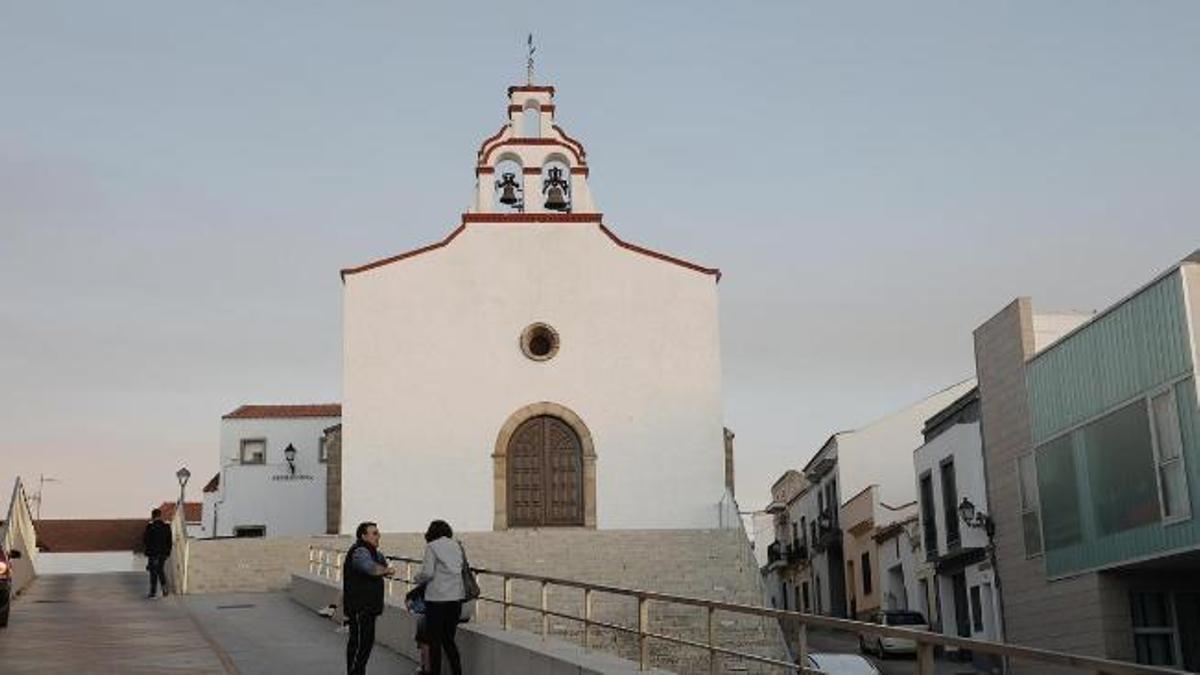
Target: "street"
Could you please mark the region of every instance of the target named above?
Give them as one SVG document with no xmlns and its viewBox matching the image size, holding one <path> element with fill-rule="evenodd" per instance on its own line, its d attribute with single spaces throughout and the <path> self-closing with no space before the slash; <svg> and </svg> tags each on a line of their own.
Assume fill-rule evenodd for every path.
<svg viewBox="0 0 1200 675">
<path fill-rule="evenodd" d="M 827 652 L 860 654 L 857 637 L 845 633 L 813 630 L 809 634 L 810 650 L 814 652 Z M 917 675 L 915 657 L 908 655 L 898 655 L 883 659 L 873 655 L 864 655 L 885 675 Z M 970 662 L 958 662 L 939 657 L 936 671 L 938 675 L 978 675 L 983 672 L 975 669 Z"/>
</svg>

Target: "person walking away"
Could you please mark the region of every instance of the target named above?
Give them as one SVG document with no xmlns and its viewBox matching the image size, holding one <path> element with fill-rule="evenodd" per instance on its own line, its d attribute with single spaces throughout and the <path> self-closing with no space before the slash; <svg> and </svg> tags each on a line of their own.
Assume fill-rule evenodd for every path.
<svg viewBox="0 0 1200 675">
<path fill-rule="evenodd" d="M 165 572 L 165 564 L 172 551 L 172 534 L 170 526 L 162 520 L 162 511 L 156 508 L 151 511 L 151 522 L 147 524 L 143 536 L 143 547 L 147 560 L 147 567 L 150 577 L 150 589 L 147 599 L 153 599 L 161 583 L 161 595 L 165 598 L 169 594 Z"/>
<path fill-rule="evenodd" d="M 347 649 L 347 675 L 365 675 L 367 663 L 375 641 L 375 625 L 377 617 L 382 614 L 384 606 L 384 578 L 395 575 L 395 568 L 387 564 L 387 560 L 378 549 L 380 535 L 377 525 L 372 522 L 363 522 L 356 528 L 356 541 L 347 551 L 343 565 L 343 611 L 348 620 L 349 630 Z"/>
<path fill-rule="evenodd" d="M 431 642 L 430 675 L 441 675 L 441 664 L 443 651 L 448 659 L 452 675 L 462 675 L 461 659 L 455 642 L 456 631 L 466 594 L 463 581 L 463 570 L 465 554 L 460 544 L 453 539 L 453 533 L 449 524 L 442 520 L 433 520 L 425 535 L 426 544 L 422 568 L 414 580 L 417 584 L 425 583 L 425 608 L 428 634 Z"/>
</svg>

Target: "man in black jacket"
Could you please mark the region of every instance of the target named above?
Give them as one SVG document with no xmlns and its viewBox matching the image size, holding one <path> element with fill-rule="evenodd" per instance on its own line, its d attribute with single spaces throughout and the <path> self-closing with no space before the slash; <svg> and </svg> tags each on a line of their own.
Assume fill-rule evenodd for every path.
<svg viewBox="0 0 1200 675">
<path fill-rule="evenodd" d="M 168 590 L 164 567 L 166 560 L 171 555 L 172 543 L 171 527 L 162 520 L 162 513 L 160 509 L 153 509 L 152 514 L 152 521 L 146 526 L 143 537 L 143 545 L 145 554 L 147 558 L 147 569 L 150 575 L 150 590 L 148 598 L 154 598 L 160 581 L 163 597 L 168 596 Z"/>
<path fill-rule="evenodd" d="M 363 522 L 356 528 L 356 542 L 348 549 L 343 565 L 343 611 L 349 622 L 349 636 L 347 648 L 347 675 L 365 675 L 367 662 L 373 647 L 376 618 L 382 614 L 384 606 L 384 577 L 395 575 L 395 569 L 387 564 L 387 560 L 378 550 L 380 535 L 377 525 L 372 522 Z"/>
</svg>

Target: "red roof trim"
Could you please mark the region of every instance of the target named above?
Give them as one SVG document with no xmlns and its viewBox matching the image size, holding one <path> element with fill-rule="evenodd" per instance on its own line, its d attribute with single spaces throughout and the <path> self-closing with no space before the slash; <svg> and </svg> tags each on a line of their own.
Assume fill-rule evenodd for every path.
<svg viewBox="0 0 1200 675">
<path fill-rule="evenodd" d="M 480 159 L 480 163 L 487 163 L 492 153 L 497 149 L 504 146 L 515 145 L 530 145 L 534 146 L 553 145 L 563 147 L 569 150 L 575 157 L 578 162 L 582 164 L 587 163 L 583 155 L 579 149 L 569 143 L 562 140 L 551 138 L 509 138 L 488 147 Z"/>
<path fill-rule="evenodd" d="M 222 419 L 249 419 L 282 418 L 325 417 L 341 417 L 341 403 L 331 403 L 329 404 L 306 404 L 276 405 L 246 404 L 223 416 Z"/>
<path fill-rule="evenodd" d="M 602 213 L 463 213 L 462 218 L 463 224 L 508 224 L 531 223 L 560 223 L 564 224 L 579 223 L 601 223 Z"/>
<path fill-rule="evenodd" d="M 510 97 L 514 92 L 541 92 L 550 93 L 552 97 L 555 92 L 555 88 L 552 86 L 543 86 L 525 85 L 523 86 L 510 86 L 508 89 L 508 93 Z"/>
<path fill-rule="evenodd" d="M 372 269 L 441 248 L 447 245 L 465 229 L 465 223 L 454 230 L 442 241 L 396 255 L 388 258 L 382 259 L 360 266 L 341 270 L 340 274 L 344 283 L 346 276 Z"/>
<path fill-rule="evenodd" d="M 510 224 L 533 223 L 568 224 L 586 224 L 595 223 L 606 236 L 618 246 L 624 249 L 708 275 L 714 276 L 716 281 L 720 281 L 722 274 L 718 268 L 709 268 L 692 262 L 624 241 L 602 223 L 602 213 L 575 213 L 569 214 L 547 213 L 499 213 L 495 214 L 467 213 L 462 215 L 462 224 L 441 242 L 355 268 L 342 271 L 343 282 L 346 275 L 376 268 L 446 246 L 470 224 Z"/>
<path fill-rule="evenodd" d="M 564 140 L 576 146 L 580 154 L 584 157 L 586 157 L 586 152 L 581 142 L 571 137 L 558 125 L 552 125 L 552 128 L 562 136 Z"/>
<path fill-rule="evenodd" d="M 721 281 L 721 273 L 719 269 L 706 267 L 640 246 L 626 242 L 621 239 L 602 223 L 598 227 L 615 243 L 621 247 L 656 259 L 674 264 L 702 273 L 715 276 L 717 282 Z"/>
<path fill-rule="evenodd" d="M 478 151 L 477 152 L 477 156 L 482 156 L 486 146 L 499 138 L 510 125 L 507 123 L 500 128 L 500 130 L 493 135 L 487 138 L 482 142 Z"/>
</svg>

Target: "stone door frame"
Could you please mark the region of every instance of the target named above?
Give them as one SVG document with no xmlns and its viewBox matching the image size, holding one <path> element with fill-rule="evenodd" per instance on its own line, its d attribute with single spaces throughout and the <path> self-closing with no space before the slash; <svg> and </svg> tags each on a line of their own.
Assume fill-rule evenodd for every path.
<svg viewBox="0 0 1200 675">
<path fill-rule="evenodd" d="M 580 440 L 582 456 L 582 492 L 584 519 L 584 528 L 596 529 L 596 457 L 594 445 L 590 431 L 578 415 L 564 406 L 551 402 L 539 402 L 524 406 L 510 415 L 501 428 L 496 441 L 493 454 L 494 530 L 500 531 L 509 529 L 507 509 L 507 454 L 510 441 L 520 425 L 530 419 L 542 416 L 550 416 L 561 420 L 573 430 Z"/>
</svg>

